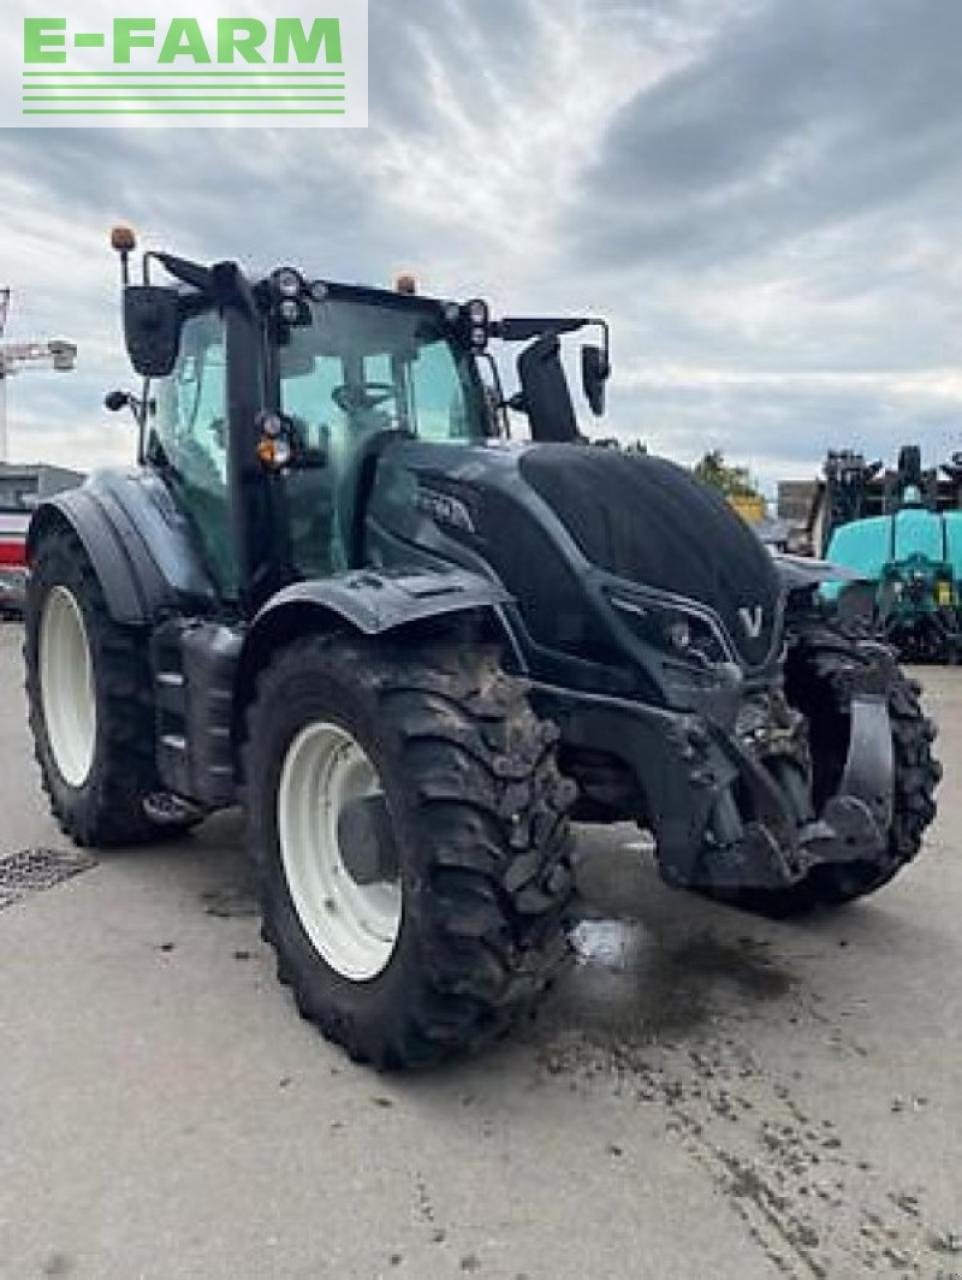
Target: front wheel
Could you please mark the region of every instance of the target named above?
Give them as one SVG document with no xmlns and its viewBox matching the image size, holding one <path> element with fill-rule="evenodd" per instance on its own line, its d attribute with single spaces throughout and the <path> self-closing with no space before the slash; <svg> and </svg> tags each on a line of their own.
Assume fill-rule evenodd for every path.
<svg viewBox="0 0 962 1280">
<path fill-rule="evenodd" d="M 290 985 L 301 1013 L 357 1059 L 385 1069 L 424 1065 L 497 1036 L 540 995 L 566 956 L 563 917 L 571 889 L 566 815 L 574 788 L 559 775 L 554 757 L 555 729 L 534 717 L 521 684 L 500 671 L 494 650 L 440 641 L 418 648 L 337 635 L 304 637 L 280 653 L 262 675 L 248 724 L 245 781 L 251 850 L 258 876 L 265 938 L 277 951 L 279 979 Z"/>
</svg>

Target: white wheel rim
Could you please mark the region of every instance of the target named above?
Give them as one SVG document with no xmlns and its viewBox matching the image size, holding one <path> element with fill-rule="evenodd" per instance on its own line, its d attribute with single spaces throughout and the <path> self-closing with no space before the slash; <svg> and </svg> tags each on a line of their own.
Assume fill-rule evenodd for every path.
<svg viewBox="0 0 962 1280">
<path fill-rule="evenodd" d="M 362 885 L 352 877 L 343 859 L 338 838 L 338 822 L 346 806 L 354 800 L 383 793 L 377 771 L 357 741 L 339 725 L 315 722 L 304 728 L 292 742 L 284 759 L 278 793 L 278 829 L 284 870 L 290 895 L 302 927 L 325 962 L 343 978 L 357 982 L 369 981 L 385 970 L 395 949 L 401 925 L 403 900 L 401 878 Z"/>
<path fill-rule="evenodd" d="M 47 738 L 58 770 L 68 785 L 78 788 L 86 781 L 92 767 L 96 742 L 97 715 L 92 663 L 86 628 L 80 608 L 73 594 L 66 587 L 56 586 L 49 593 L 44 603 L 41 621 L 39 651 L 41 699 Z"/>
</svg>

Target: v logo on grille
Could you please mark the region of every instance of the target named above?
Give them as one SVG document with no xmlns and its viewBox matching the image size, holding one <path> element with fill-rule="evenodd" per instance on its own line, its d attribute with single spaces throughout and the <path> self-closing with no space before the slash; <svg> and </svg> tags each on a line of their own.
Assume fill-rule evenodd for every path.
<svg viewBox="0 0 962 1280">
<path fill-rule="evenodd" d="M 756 605 L 752 607 L 744 607 L 739 610 L 739 619 L 744 630 L 749 639 L 756 640 L 760 638 L 764 623 L 764 611 L 762 605 Z"/>
</svg>

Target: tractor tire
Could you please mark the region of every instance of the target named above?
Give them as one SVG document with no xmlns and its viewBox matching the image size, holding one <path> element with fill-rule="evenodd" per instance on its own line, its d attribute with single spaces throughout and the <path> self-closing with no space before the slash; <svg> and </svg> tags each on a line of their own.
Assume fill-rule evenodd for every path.
<svg viewBox="0 0 962 1280">
<path fill-rule="evenodd" d="M 145 633 L 112 621 L 98 580 L 79 540 L 67 529 L 58 529 L 45 537 L 37 550 L 27 588 L 24 650 L 29 717 L 37 759 L 53 813 L 64 833 L 80 846 L 108 847 L 140 843 L 171 835 L 172 826 L 153 823 L 145 813 L 145 802 L 162 790 L 155 771 L 152 679 Z"/>
<path fill-rule="evenodd" d="M 894 751 L 894 808 L 886 849 L 876 860 L 822 864 L 814 868 L 804 880 L 786 890 L 741 890 L 724 897 L 729 904 L 773 918 L 786 918 L 850 902 L 873 893 L 885 886 L 920 850 L 924 833 L 936 815 L 935 793 L 943 772 L 931 749 L 938 732 L 920 705 L 921 686 L 898 671 L 888 698 Z M 842 775 L 848 738 L 849 698 L 847 675 L 856 664 L 853 641 L 862 634 L 834 621 L 818 619 L 800 629 L 791 637 L 786 665 L 786 697 L 808 720 L 814 775 L 814 799 L 817 812 L 835 790 Z"/>
<path fill-rule="evenodd" d="M 441 638 L 414 646 L 341 634 L 303 637 L 284 649 L 262 673 L 248 721 L 244 776 L 248 829 L 263 918 L 263 937 L 276 950 L 278 979 L 291 987 L 299 1012 L 354 1059 L 385 1070 L 425 1066 L 498 1037 L 540 997 L 568 955 L 564 917 L 572 889 L 567 815 L 576 789 L 559 774 L 555 759 L 556 728 L 534 717 L 523 684 L 502 672 L 495 648 Z M 381 814 L 365 877 L 352 865 L 346 823 L 365 804 Z"/>
</svg>

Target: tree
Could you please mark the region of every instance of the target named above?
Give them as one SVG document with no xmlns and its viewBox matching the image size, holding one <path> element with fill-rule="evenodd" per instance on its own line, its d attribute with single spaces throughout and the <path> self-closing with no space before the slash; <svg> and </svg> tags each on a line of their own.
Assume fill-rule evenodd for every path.
<svg viewBox="0 0 962 1280">
<path fill-rule="evenodd" d="M 693 469 L 694 476 L 702 483 L 719 491 L 726 497 L 757 497 L 757 490 L 752 482 L 748 468 L 726 464 L 723 452 L 719 448 L 706 453 Z"/>
</svg>

